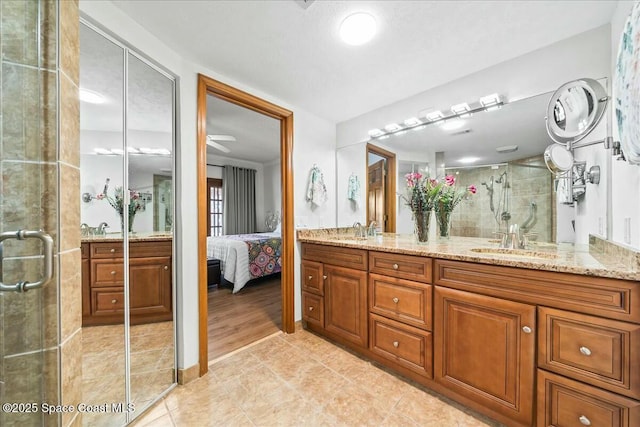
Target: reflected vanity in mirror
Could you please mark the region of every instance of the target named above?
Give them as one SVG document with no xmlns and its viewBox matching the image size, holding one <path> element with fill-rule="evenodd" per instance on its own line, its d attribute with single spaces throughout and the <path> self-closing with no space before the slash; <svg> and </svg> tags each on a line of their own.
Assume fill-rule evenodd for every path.
<svg viewBox="0 0 640 427">
<path fill-rule="evenodd" d="M 82 418 L 83 425 L 123 425 L 133 420 L 176 383 L 175 365 L 173 252 L 175 111 L 175 78 L 83 19 L 80 26 L 81 146 L 80 179 L 81 183 L 82 275 L 83 373 L 82 402 L 96 405 L 111 402 L 133 405 L 135 411 L 116 413 L 87 413 Z"/>
<path fill-rule="evenodd" d="M 562 194 L 556 191 L 557 182 L 545 165 L 545 149 L 554 142 L 548 134 L 545 123 L 545 114 L 554 94 L 550 92 L 505 103 L 499 108 L 474 111 L 469 115 L 448 120 L 450 127 L 435 123 L 370 141 L 396 154 L 398 160 L 397 191 L 397 233 L 412 233 L 411 212 L 399 196 L 403 189 L 405 173 L 427 168 L 431 177 L 456 176 L 458 186 L 476 185 L 477 193 L 460 204 L 452 213 L 451 236 L 479 237 L 495 240 L 513 224 L 518 224 L 521 230 L 529 235 L 532 242 L 547 243 L 574 241 L 576 235 L 571 231 L 583 212 L 572 205 L 567 209 L 560 206 Z M 575 85 L 569 85 L 556 94 L 554 99 L 563 96 L 557 111 L 565 110 L 564 117 L 559 112 L 554 123 L 567 142 L 579 127 L 588 133 L 596 128 L 602 133 L 597 120 L 603 116 L 602 105 L 606 105 L 606 93 L 597 86 L 587 86 L 592 80 L 582 79 Z M 337 149 L 337 185 L 346 182 L 345 169 L 358 170 L 352 157 L 359 150 L 365 150 L 358 144 Z M 358 218 L 343 208 L 338 200 L 337 226 L 350 226 Z M 593 202 L 601 217 L 606 221 L 605 187 L 601 185 Z M 575 105 L 574 96 L 585 103 L 575 115 L 582 123 L 575 124 L 567 119 L 567 112 Z M 575 164 L 584 164 L 583 154 L 575 154 Z M 567 204 L 573 204 L 574 200 L 570 194 Z M 583 175 L 588 176 L 589 167 Z"/>
</svg>

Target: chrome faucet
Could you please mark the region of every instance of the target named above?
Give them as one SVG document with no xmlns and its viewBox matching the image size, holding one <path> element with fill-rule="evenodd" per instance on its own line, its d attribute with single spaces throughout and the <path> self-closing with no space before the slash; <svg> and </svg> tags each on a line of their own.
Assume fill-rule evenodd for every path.
<svg viewBox="0 0 640 427">
<path fill-rule="evenodd" d="M 103 222 L 98 225 L 96 232 L 97 235 L 104 235 L 106 234 L 106 230 L 104 230 L 110 226 L 105 222 Z"/>
<path fill-rule="evenodd" d="M 512 224 L 509 228 L 509 232 L 503 234 L 500 246 L 501 248 L 512 249 L 526 249 L 528 245 L 528 237 L 526 233 L 521 233 L 520 229 L 518 224 Z"/>
<path fill-rule="evenodd" d="M 367 235 L 370 236 L 376 236 L 376 234 L 377 222 L 374 220 L 372 220 L 369 225 L 368 228 Z"/>
<path fill-rule="evenodd" d="M 355 230 L 355 237 L 358 238 L 366 238 L 366 227 L 364 226 L 359 222 L 354 222 L 353 227 Z"/>
</svg>

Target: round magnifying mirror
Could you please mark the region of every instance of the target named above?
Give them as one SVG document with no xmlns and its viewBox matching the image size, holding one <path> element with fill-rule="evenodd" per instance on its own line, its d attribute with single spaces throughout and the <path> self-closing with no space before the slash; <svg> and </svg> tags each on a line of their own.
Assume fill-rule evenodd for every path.
<svg viewBox="0 0 640 427">
<path fill-rule="evenodd" d="M 543 156 L 547 167 L 554 175 L 562 175 L 571 170 L 574 160 L 572 153 L 562 145 L 552 144 L 546 148 Z"/>
<path fill-rule="evenodd" d="M 600 83 L 592 79 L 585 78 L 566 83 L 553 93 L 547 109 L 546 125 L 548 133 L 552 140 L 561 144 L 575 143 L 588 135 L 600 121 L 605 111 L 608 98 L 605 90 Z"/>
</svg>

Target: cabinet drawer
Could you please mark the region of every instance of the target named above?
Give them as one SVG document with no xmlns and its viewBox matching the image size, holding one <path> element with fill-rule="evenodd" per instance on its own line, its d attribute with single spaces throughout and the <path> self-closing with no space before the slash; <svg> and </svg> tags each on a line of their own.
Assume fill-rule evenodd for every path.
<svg viewBox="0 0 640 427">
<path fill-rule="evenodd" d="M 119 290 L 94 290 L 92 293 L 92 314 L 97 315 L 112 314 L 124 311 L 124 292 Z"/>
<path fill-rule="evenodd" d="M 113 286 L 122 285 L 124 282 L 124 263 L 122 259 L 115 262 L 108 260 L 95 260 L 91 259 L 91 276 L 92 280 L 91 287 Z"/>
<path fill-rule="evenodd" d="M 537 413 L 537 427 L 553 426 L 557 427 L 582 426 L 605 427 L 632 427 L 640 425 L 640 402 L 636 401 L 571 380 L 539 369 L 538 374 Z"/>
<path fill-rule="evenodd" d="M 401 366 L 424 376 L 432 378 L 432 335 L 428 332 L 415 328 L 372 314 L 370 315 L 370 341 L 371 351 Z"/>
<path fill-rule="evenodd" d="M 430 330 L 432 317 L 432 285 L 395 278 L 392 278 L 371 273 L 369 277 L 369 291 L 370 311 L 411 325 L 420 328 Z"/>
<path fill-rule="evenodd" d="M 305 243 L 302 244 L 301 257 L 304 260 L 309 260 L 360 270 L 367 270 L 367 251 L 359 249 L 347 248 Z"/>
<path fill-rule="evenodd" d="M 130 257 L 134 258 L 141 257 L 172 257 L 172 240 L 155 240 L 153 241 L 134 241 L 130 242 L 129 249 Z"/>
<path fill-rule="evenodd" d="M 314 293 L 321 296 L 324 295 L 324 282 L 327 276 L 323 276 L 323 264 L 318 262 L 306 260 L 302 262 L 301 271 L 301 282 L 303 291 Z"/>
<path fill-rule="evenodd" d="M 124 256 L 123 241 L 119 241 L 115 242 L 91 243 L 89 244 L 90 252 L 90 258 L 121 258 Z"/>
<path fill-rule="evenodd" d="M 311 293 L 303 292 L 302 297 L 302 310 L 303 319 L 309 323 L 316 325 L 320 327 L 324 328 L 324 306 L 322 297 Z"/>
<path fill-rule="evenodd" d="M 538 311 L 539 321 L 539 353 L 538 362 L 540 367 L 634 398 L 640 398 L 640 367 L 637 362 L 640 358 L 640 326 L 632 324 L 542 307 Z"/>
<path fill-rule="evenodd" d="M 431 258 L 407 255 L 371 251 L 369 254 L 369 272 L 376 273 L 388 276 L 412 280 L 427 283 L 431 283 L 432 277 L 432 262 Z"/>
<path fill-rule="evenodd" d="M 434 262 L 434 285 L 438 285 L 522 302 L 551 307 L 631 322 L 640 323 L 640 287 L 633 281 L 595 277 L 565 273 L 561 273 L 447 260 L 437 259 Z"/>
</svg>

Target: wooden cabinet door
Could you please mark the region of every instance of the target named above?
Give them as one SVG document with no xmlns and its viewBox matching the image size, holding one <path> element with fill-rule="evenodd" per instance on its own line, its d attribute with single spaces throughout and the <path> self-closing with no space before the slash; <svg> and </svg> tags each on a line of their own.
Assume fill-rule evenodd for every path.
<svg viewBox="0 0 640 427">
<path fill-rule="evenodd" d="M 325 320 L 325 329 L 330 332 L 350 342 L 367 348 L 368 342 L 367 311 L 367 272 L 329 265 L 324 265 L 324 273 L 327 277 L 324 290 Z"/>
<path fill-rule="evenodd" d="M 531 425 L 533 421 L 533 411 L 535 364 L 535 306 L 439 287 L 435 287 L 434 326 L 434 374 L 435 380 L 454 392 L 499 414 L 526 425 Z"/>
<path fill-rule="evenodd" d="M 150 321 L 172 320 L 171 273 L 171 257 L 130 258 L 130 283 L 130 305 L 131 323 L 143 323 Z"/>
</svg>

